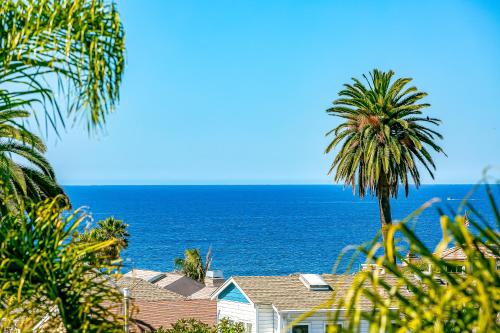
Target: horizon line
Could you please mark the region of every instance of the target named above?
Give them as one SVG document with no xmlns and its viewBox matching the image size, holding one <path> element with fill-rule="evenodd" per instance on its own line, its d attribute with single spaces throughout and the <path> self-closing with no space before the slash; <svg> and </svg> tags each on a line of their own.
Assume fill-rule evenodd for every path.
<svg viewBox="0 0 500 333">
<path fill-rule="evenodd" d="M 164 184 L 61 184 L 61 186 L 86 187 L 96 186 L 94 187 L 104 186 L 159 186 L 223 186 L 335 186 L 340 187 L 351 188 L 352 187 L 341 184 L 313 183 L 237 183 L 233 184 L 201 183 L 166 183 Z M 476 183 L 426 183 L 418 185 L 420 186 L 441 186 L 446 185 L 450 186 L 467 185 L 478 185 L 477 181 Z M 496 185 L 496 183 L 487 183 L 490 185 Z M 410 186 L 415 186 L 415 184 L 410 184 Z"/>
</svg>

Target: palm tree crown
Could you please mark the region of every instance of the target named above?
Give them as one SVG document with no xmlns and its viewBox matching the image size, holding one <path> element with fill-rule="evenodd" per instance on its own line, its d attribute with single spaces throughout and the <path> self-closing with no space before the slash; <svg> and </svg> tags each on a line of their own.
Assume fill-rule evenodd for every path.
<svg viewBox="0 0 500 333">
<path fill-rule="evenodd" d="M 364 74 L 367 86 L 354 77 L 353 84 L 344 84 L 345 88 L 339 94 L 340 98 L 333 102 L 334 106 L 326 111 L 331 114 L 346 120 L 326 134 L 335 136 L 326 149 L 326 153 L 330 153 L 336 146 L 342 143 L 341 147 L 333 162 L 329 174 L 336 169 L 335 181 L 343 181 L 347 185 L 352 185 L 354 192 L 357 188 L 361 198 L 365 195 L 367 189 L 378 196 L 381 189 L 381 179 L 385 178 L 389 186 L 390 196 L 397 196 L 399 184 L 404 185 L 406 196 L 409 189 L 409 178 L 411 178 L 416 186 L 420 186 L 420 175 L 417 165 L 417 160 L 434 177 L 435 164 L 429 152 L 429 148 L 438 152 L 444 151 L 434 142 L 436 138 L 443 139 L 440 134 L 426 125 L 440 125 L 439 119 L 422 116 L 422 110 L 431 104 L 419 102 L 428 94 L 419 91 L 414 86 L 406 87 L 412 78 L 400 78 L 392 82 L 394 71 L 384 72 L 375 69 L 368 77 Z"/>
<path fill-rule="evenodd" d="M 185 275 L 195 280 L 203 283 L 207 272 L 210 268 L 212 260 L 211 247 L 209 247 L 204 263 L 200 253 L 199 249 L 186 249 L 184 253 L 184 258 L 178 258 L 174 259 L 174 263 L 176 270 L 180 271 Z"/>
<path fill-rule="evenodd" d="M 363 75 L 366 84 L 353 77 L 353 83 L 344 85 L 344 89 L 340 91 L 339 98 L 333 102 L 334 106 L 326 111 L 330 114 L 342 118 L 343 122 L 326 134 L 335 136 L 326 149 L 326 153 L 332 152 L 334 148 L 342 144 L 332 163 L 329 174 L 336 170 L 334 179 L 352 187 L 354 193 L 358 190 L 360 197 L 364 197 L 367 191 L 377 196 L 379 201 L 380 217 L 384 239 L 386 239 L 387 226 L 391 224 L 392 220 L 390 205 L 390 197 L 396 197 L 401 183 L 404 187 L 405 195 L 408 195 L 410 178 L 417 188 L 420 184 L 420 174 L 417 164 L 421 164 L 434 179 L 435 164 L 429 150 L 444 152 L 434 141 L 443 138 L 440 134 L 427 125 L 440 125 L 440 120 L 422 115 L 424 109 L 431 105 L 420 101 L 428 94 L 418 91 L 415 86 L 406 87 L 412 78 L 400 78 L 393 81 L 394 71 L 384 72 L 374 69 L 368 76 Z"/>
<path fill-rule="evenodd" d="M 114 218 L 113 216 L 97 222 L 96 228 L 88 230 L 83 233 L 78 235 L 79 240 L 84 243 L 98 243 L 111 240 L 115 241 L 112 245 L 102 250 L 101 255 L 105 259 L 116 260 L 120 258 L 121 250 L 128 248 L 128 239 L 130 235 L 127 230 L 129 225 L 120 220 Z"/>
<path fill-rule="evenodd" d="M 54 172 L 50 164 L 43 155 L 46 150 L 45 146 L 40 138 L 25 128 L 20 121 L 30 116 L 29 112 L 15 108 L 16 102 L 10 102 L 4 103 L 4 99 L 0 98 L 0 175 L 4 187 L 19 200 L 23 197 L 27 197 L 35 201 L 39 201 L 46 198 L 50 198 L 60 194 L 64 194 L 62 188 L 57 184 Z M 4 97 L 0 90 L 0 97 Z"/>
</svg>

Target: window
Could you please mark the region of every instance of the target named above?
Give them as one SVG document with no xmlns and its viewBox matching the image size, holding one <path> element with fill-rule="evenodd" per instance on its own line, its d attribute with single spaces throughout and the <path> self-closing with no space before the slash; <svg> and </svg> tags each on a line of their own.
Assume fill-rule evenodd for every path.
<svg viewBox="0 0 500 333">
<path fill-rule="evenodd" d="M 244 323 L 245 333 L 251 333 L 252 331 L 252 324 L 250 323 Z"/>
<path fill-rule="evenodd" d="M 391 325 L 392 331 L 396 331 L 401 328 L 401 327 L 402 326 L 397 323 L 393 323 L 395 322 L 391 323 Z"/>
<path fill-rule="evenodd" d="M 340 332 L 343 326 L 342 323 L 328 323 L 326 324 L 325 325 L 325 333 L 333 333 Z"/>
<path fill-rule="evenodd" d="M 442 286 L 446 285 L 446 282 L 442 279 L 438 277 L 434 277 L 434 281 L 438 283 L 440 285 L 444 285 Z"/>
<path fill-rule="evenodd" d="M 309 325 L 305 324 L 300 324 L 302 325 L 294 325 L 292 328 L 292 333 L 309 333 Z"/>
<path fill-rule="evenodd" d="M 454 265 L 448 264 L 447 267 L 447 272 L 452 273 L 460 273 L 465 272 L 465 267 L 463 266 L 458 265 Z"/>
</svg>

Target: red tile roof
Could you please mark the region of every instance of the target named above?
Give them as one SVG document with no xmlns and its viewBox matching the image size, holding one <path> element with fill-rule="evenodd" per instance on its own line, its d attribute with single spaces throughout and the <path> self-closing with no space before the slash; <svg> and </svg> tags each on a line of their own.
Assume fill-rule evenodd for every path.
<svg viewBox="0 0 500 333">
<path fill-rule="evenodd" d="M 180 319 L 184 319 L 193 318 L 201 321 L 211 326 L 216 323 L 216 316 L 217 308 L 216 301 L 206 300 L 173 300 L 151 301 L 137 299 L 132 301 L 131 307 L 132 309 L 132 320 L 133 324 L 131 328 L 131 332 L 149 332 L 160 327 L 168 328 Z"/>
</svg>

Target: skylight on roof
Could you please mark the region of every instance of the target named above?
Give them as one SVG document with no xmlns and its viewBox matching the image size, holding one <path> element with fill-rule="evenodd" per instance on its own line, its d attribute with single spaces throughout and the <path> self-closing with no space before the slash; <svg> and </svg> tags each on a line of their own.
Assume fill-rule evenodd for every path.
<svg viewBox="0 0 500 333">
<path fill-rule="evenodd" d="M 167 275 L 164 273 L 161 273 L 157 274 L 148 279 L 147 281 L 154 284 L 155 283 L 159 281 L 165 277 Z"/>
<path fill-rule="evenodd" d="M 316 291 L 327 291 L 331 290 L 330 284 L 329 286 L 320 275 L 316 274 L 300 274 L 299 276 L 299 280 L 309 289 L 307 290 Z"/>
</svg>

